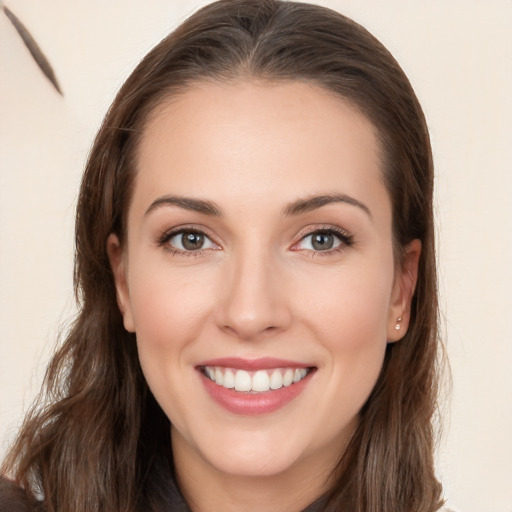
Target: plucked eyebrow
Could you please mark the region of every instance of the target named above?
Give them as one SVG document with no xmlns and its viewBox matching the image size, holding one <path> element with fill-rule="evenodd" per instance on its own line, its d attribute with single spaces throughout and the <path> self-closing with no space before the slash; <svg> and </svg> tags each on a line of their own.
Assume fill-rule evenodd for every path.
<svg viewBox="0 0 512 512">
<path fill-rule="evenodd" d="M 293 216 L 312 211 L 326 205 L 339 202 L 351 205 L 361 209 L 372 219 L 372 215 L 370 209 L 365 204 L 350 196 L 343 194 L 335 194 L 317 195 L 299 199 L 286 206 L 283 211 L 284 216 Z"/>
<path fill-rule="evenodd" d="M 213 202 L 206 200 L 183 197 L 179 196 L 165 195 L 154 200 L 144 214 L 147 215 L 153 211 L 164 206 L 176 206 L 183 209 L 200 213 L 211 216 L 215 216 L 217 217 L 222 216 L 222 210 Z"/>
<path fill-rule="evenodd" d="M 343 194 L 324 194 L 299 199 L 287 205 L 283 210 L 283 216 L 294 216 L 312 211 L 326 205 L 339 202 L 344 203 L 360 208 L 372 219 L 372 215 L 368 207 L 363 203 L 350 196 Z M 160 197 L 153 201 L 144 214 L 147 215 L 155 210 L 165 206 L 176 206 L 183 209 L 200 213 L 211 216 L 219 217 L 223 216 L 222 209 L 212 201 L 178 196 L 166 195 Z"/>
</svg>

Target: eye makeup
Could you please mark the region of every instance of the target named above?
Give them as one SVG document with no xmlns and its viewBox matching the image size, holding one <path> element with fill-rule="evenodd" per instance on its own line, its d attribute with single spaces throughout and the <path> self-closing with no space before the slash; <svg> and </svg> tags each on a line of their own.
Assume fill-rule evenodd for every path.
<svg viewBox="0 0 512 512">
<path fill-rule="evenodd" d="M 354 244 L 353 236 L 347 231 L 337 226 L 329 225 L 322 225 L 303 229 L 297 236 L 298 241 L 294 242 L 290 248 L 291 251 L 309 252 L 315 256 L 326 256 L 341 252 Z M 157 243 L 172 255 L 176 256 L 195 257 L 203 255 L 207 251 L 223 249 L 204 228 L 191 225 L 176 227 L 166 231 L 160 236 Z"/>
</svg>

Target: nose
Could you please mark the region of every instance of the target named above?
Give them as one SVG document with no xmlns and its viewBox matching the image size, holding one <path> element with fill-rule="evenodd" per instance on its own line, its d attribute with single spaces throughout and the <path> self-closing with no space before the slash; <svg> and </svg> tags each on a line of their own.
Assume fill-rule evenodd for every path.
<svg viewBox="0 0 512 512">
<path fill-rule="evenodd" d="M 287 295 L 287 288 L 283 271 L 277 260 L 264 251 L 246 251 L 242 254 L 234 255 L 226 264 L 218 306 L 217 317 L 218 326 L 223 330 L 244 340 L 252 340 L 284 330 L 289 326 L 292 318 Z"/>
</svg>

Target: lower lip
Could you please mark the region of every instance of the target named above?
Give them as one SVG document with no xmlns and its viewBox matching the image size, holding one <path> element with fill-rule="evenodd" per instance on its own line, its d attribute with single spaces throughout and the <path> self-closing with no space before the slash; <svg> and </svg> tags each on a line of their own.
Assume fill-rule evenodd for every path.
<svg viewBox="0 0 512 512">
<path fill-rule="evenodd" d="M 200 372 L 201 379 L 209 395 L 220 405 L 232 413 L 243 415 L 253 416 L 272 413 L 285 406 L 298 396 L 305 388 L 309 382 L 313 371 L 310 371 L 307 376 L 300 381 L 279 389 L 266 392 L 253 393 L 245 392 L 239 392 L 233 389 L 228 389 L 215 383 Z"/>
</svg>

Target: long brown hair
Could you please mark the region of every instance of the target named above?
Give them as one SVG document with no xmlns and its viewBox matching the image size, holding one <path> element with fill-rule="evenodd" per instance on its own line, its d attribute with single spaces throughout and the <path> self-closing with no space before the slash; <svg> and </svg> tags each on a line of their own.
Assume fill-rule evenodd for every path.
<svg viewBox="0 0 512 512">
<path fill-rule="evenodd" d="M 431 421 L 436 410 L 438 383 L 437 299 L 432 207 L 433 161 L 425 118 L 408 79 L 390 53 L 364 28 L 332 10 L 313 5 L 275 0 L 222 0 L 200 9 L 153 49 L 138 66 L 118 93 L 94 142 L 84 174 L 77 209 L 76 232 L 75 289 L 80 311 L 71 331 L 50 364 L 45 381 L 46 392 L 29 414 L 2 470 L 30 492 L 42 492 L 47 512 L 70 510 L 77 512 L 137 510 L 150 493 L 151 469 L 162 450 L 172 460 L 169 442 L 169 422 L 149 391 L 138 362 L 135 336 L 125 331 L 117 305 L 113 277 L 106 251 L 107 235 L 116 232 L 122 244 L 136 163 L 137 146 L 149 114 L 165 99 L 200 81 L 224 82 L 237 79 L 297 80 L 315 84 L 350 102 L 374 124 L 381 140 L 383 179 L 392 200 L 394 252 L 398 263 L 406 244 L 417 237 L 422 243 L 418 282 L 413 300 L 409 330 L 400 342 L 388 345 L 383 369 L 375 387 L 360 414 L 360 422 L 345 453 L 340 455 L 344 469 L 331 491 L 322 499 L 321 510 L 360 512 L 432 512 L 441 505 L 441 488 L 433 472 L 434 435 Z"/>
</svg>

